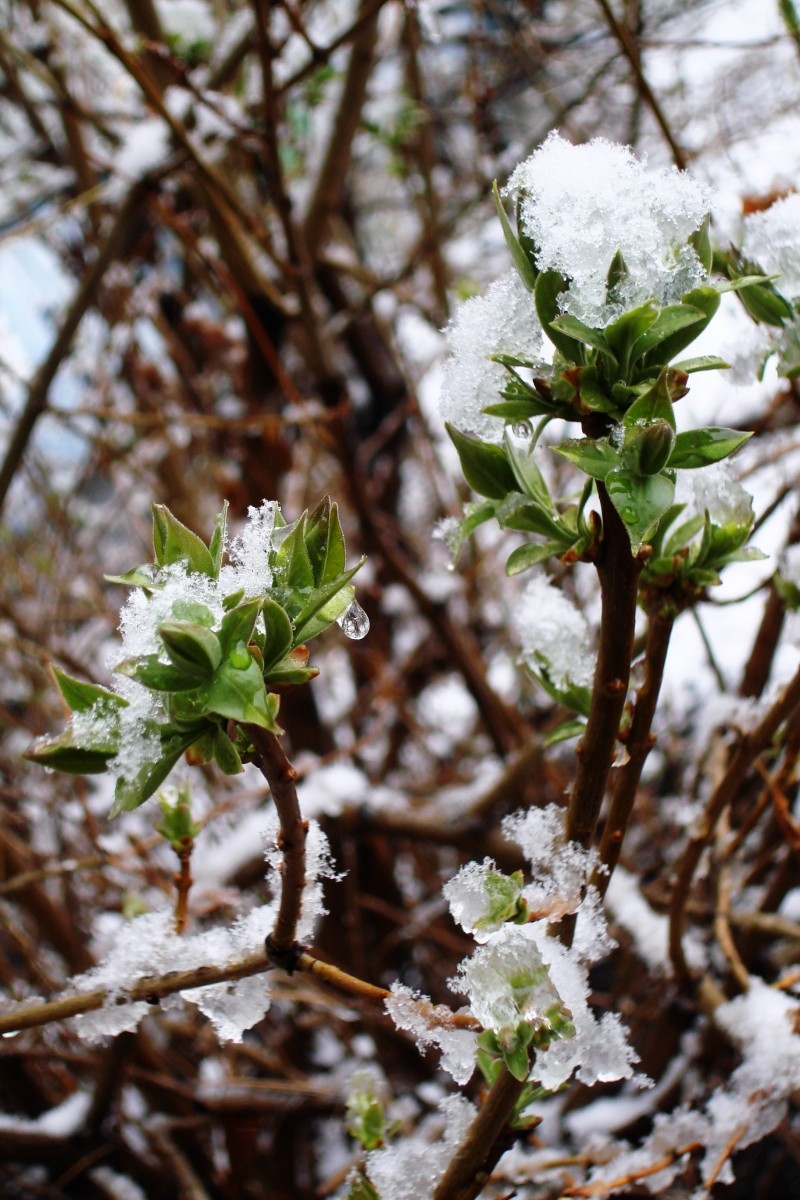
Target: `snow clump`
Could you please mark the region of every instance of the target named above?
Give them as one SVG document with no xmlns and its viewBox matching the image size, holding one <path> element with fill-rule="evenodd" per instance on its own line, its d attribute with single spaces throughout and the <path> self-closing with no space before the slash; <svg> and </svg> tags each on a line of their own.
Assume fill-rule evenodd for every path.
<svg viewBox="0 0 800 1200">
<path fill-rule="evenodd" d="M 646 159 L 638 160 L 630 149 L 599 138 L 575 147 L 553 132 L 532 156 L 516 168 L 505 191 L 522 195 L 521 219 L 524 231 L 536 245 L 535 259 L 539 271 L 556 270 L 570 282 L 563 301 L 564 311 L 595 327 L 607 325 L 626 310 L 651 300 L 660 306 L 678 302 L 683 294 L 704 282 L 708 274 L 687 238 L 701 227 L 713 200 L 709 188 L 673 167 L 648 169 Z M 629 275 L 621 280 L 612 301 L 607 296 L 607 277 L 616 252 L 621 252 Z"/>
<path fill-rule="evenodd" d="M 514 616 L 515 633 L 521 648 L 522 661 L 535 673 L 545 673 L 550 683 L 561 691 L 571 686 L 590 687 L 595 667 L 595 656 L 584 617 L 564 593 L 553 585 L 546 576 L 540 575 L 531 580 L 526 587 Z"/>
<path fill-rule="evenodd" d="M 485 296 L 472 297 L 461 306 L 447 331 L 448 355 L 445 361 L 440 407 L 444 418 L 462 431 L 498 444 L 502 442 L 503 426 L 497 418 L 484 414 L 481 409 L 501 401 L 501 391 L 510 379 L 508 370 L 492 359 L 492 355 L 503 354 L 535 362 L 540 354 L 542 335 L 532 295 L 513 270 L 504 275 L 490 286 Z"/>
</svg>

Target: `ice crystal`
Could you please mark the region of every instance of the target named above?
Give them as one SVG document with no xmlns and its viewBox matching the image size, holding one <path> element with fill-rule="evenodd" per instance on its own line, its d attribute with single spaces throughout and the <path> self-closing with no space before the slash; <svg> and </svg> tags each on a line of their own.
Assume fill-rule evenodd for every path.
<svg viewBox="0 0 800 1200">
<path fill-rule="evenodd" d="M 448 982 L 452 991 L 468 995 L 471 1010 L 483 1027 L 497 1032 L 508 1027 L 514 1028 L 524 1020 L 534 1022 L 544 1016 L 552 1007 L 561 1008 L 561 999 L 554 987 L 536 944 L 533 925 L 504 927 L 488 944 L 479 947 L 471 957 L 460 964 L 458 976 Z"/>
<path fill-rule="evenodd" d="M 566 595 L 542 575 L 534 578 L 526 587 L 514 616 L 515 633 L 521 648 L 523 660 L 535 671 L 545 670 L 554 687 L 564 689 L 571 685 L 587 687 L 591 685 L 596 657 L 590 642 L 586 620 Z"/>
<path fill-rule="evenodd" d="M 521 886 L 514 878 L 498 872 L 493 860 L 485 859 L 483 863 L 469 862 L 444 885 L 443 893 L 449 905 L 453 919 L 480 942 L 486 940 L 502 926 L 521 894 Z"/>
<path fill-rule="evenodd" d="M 449 1010 L 435 1006 L 428 998 L 399 983 L 394 983 L 391 989 L 392 995 L 385 1000 L 385 1007 L 397 1027 L 412 1034 L 421 1052 L 433 1046 L 441 1050 L 441 1067 L 449 1073 L 458 1084 L 463 1085 L 469 1081 L 475 1066 L 476 1035 L 472 1030 L 453 1027 Z"/>
<path fill-rule="evenodd" d="M 511 378 L 502 364 L 492 360 L 491 355 L 504 354 L 534 361 L 539 357 L 542 336 L 532 297 L 515 272 L 509 272 L 491 285 L 485 296 L 471 298 L 462 305 L 447 331 L 449 353 L 444 365 L 441 402 L 443 416 L 462 431 L 476 434 L 486 440 L 498 443 L 502 441 L 503 425 L 501 420 L 482 413 L 482 408 L 502 401 L 501 391 Z"/>
<path fill-rule="evenodd" d="M 683 294 L 704 281 L 707 273 L 687 239 L 702 223 L 711 203 L 711 193 L 700 183 L 674 168 L 647 169 L 646 159 L 638 160 L 629 148 L 600 139 L 575 147 L 553 132 L 531 157 L 517 167 L 506 190 L 522 193 L 522 220 L 526 232 L 535 244 L 537 268 L 556 270 L 570 281 L 563 309 L 592 326 L 606 325 L 626 309 L 653 299 L 659 306 L 677 302 Z M 610 303 L 606 294 L 608 271 L 618 250 L 623 256 L 628 273 L 618 286 L 617 294 Z"/>
<path fill-rule="evenodd" d="M 220 572 L 220 587 L 224 594 L 242 590 L 248 598 L 261 596 L 269 589 L 273 581 L 269 560 L 273 544 L 278 506 L 275 502 L 265 500 L 259 508 L 252 506 L 248 507 L 248 520 L 242 532 L 233 542 L 230 549 L 229 562 Z"/>
</svg>

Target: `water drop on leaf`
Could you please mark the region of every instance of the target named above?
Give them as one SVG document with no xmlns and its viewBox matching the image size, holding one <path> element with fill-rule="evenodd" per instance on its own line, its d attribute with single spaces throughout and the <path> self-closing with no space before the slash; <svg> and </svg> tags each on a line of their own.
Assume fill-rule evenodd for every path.
<svg viewBox="0 0 800 1200">
<path fill-rule="evenodd" d="M 530 422 L 526 420 L 522 420 L 513 423 L 510 427 L 510 432 L 515 439 L 526 442 L 531 441 L 533 436 L 533 428 Z"/>
<path fill-rule="evenodd" d="M 337 618 L 337 622 L 347 637 L 353 640 L 360 640 L 366 636 L 370 628 L 370 622 L 369 617 L 357 601 L 353 600 L 346 610 Z"/>
</svg>

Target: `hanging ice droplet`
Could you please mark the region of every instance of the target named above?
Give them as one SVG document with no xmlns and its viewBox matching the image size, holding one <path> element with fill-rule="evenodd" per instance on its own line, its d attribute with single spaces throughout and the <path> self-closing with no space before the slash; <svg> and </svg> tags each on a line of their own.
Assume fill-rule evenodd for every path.
<svg viewBox="0 0 800 1200">
<path fill-rule="evenodd" d="M 518 440 L 528 442 L 532 440 L 533 436 L 533 428 L 530 422 L 526 420 L 522 420 L 513 423 L 510 428 L 511 434 Z"/>
<path fill-rule="evenodd" d="M 370 622 L 369 617 L 357 601 L 353 600 L 345 611 L 337 618 L 337 622 L 347 637 L 353 640 L 362 640 L 370 630 Z"/>
</svg>

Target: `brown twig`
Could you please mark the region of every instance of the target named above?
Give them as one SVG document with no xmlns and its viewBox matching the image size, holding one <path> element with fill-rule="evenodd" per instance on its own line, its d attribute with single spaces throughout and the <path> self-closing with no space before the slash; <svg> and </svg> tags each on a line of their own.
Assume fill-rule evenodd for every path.
<svg viewBox="0 0 800 1200">
<path fill-rule="evenodd" d="M 280 823 L 279 846 L 283 854 L 281 895 L 278 915 L 274 929 L 269 938 L 270 951 L 279 956 L 287 954 L 295 949 L 297 926 L 301 915 L 303 894 L 306 877 L 305 850 L 307 823 L 303 820 L 298 801 L 296 786 L 297 773 L 287 758 L 278 738 L 274 733 L 254 725 L 244 725 L 243 729 L 258 754 L 257 764 L 269 785 Z"/>
<path fill-rule="evenodd" d="M 490 1090 L 434 1191 L 432 1200 L 471 1200 L 479 1195 L 504 1149 L 502 1136 L 507 1127 L 510 1117 L 527 1081 L 519 1081 L 504 1067 Z"/>
<path fill-rule="evenodd" d="M 638 48 L 627 26 L 618 20 L 607 0 L 596 0 L 611 31 L 629 62 L 642 97 L 650 109 L 670 148 L 676 165 L 683 171 L 687 166 L 687 157 L 674 135 L 661 106 L 644 73 Z"/>
<path fill-rule="evenodd" d="M 29 384 L 27 397 L 10 439 L 0 471 L 0 511 L 3 506 L 9 489 L 18 469 L 37 421 L 45 410 L 50 386 L 68 351 L 73 338 L 85 314 L 95 301 L 104 276 L 110 266 L 123 252 L 135 223 L 134 219 L 142 201 L 142 193 L 138 185 L 130 191 L 110 229 L 86 277 L 74 295 L 55 340 L 47 356 Z"/>
<path fill-rule="evenodd" d="M 775 734 L 800 703 L 800 672 L 798 672 L 756 727 L 742 736 L 726 770 L 710 796 L 699 827 L 689 840 L 677 873 L 670 906 L 669 950 L 674 972 L 681 983 L 688 982 L 689 974 L 682 943 L 685 913 L 690 887 L 704 850 L 722 813 L 735 797 L 756 760 L 772 741 Z"/>
</svg>

